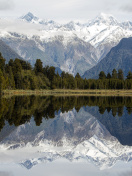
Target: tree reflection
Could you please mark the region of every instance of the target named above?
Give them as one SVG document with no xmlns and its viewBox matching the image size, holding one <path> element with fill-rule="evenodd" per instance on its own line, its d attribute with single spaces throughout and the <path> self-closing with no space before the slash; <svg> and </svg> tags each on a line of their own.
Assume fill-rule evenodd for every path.
<svg viewBox="0 0 132 176">
<path fill-rule="evenodd" d="M 12 125 L 18 126 L 25 123 L 30 122 L 31 117 L 33 116 L 37 126 L 39 126 L 42 122 L 43 118 L 47 119 L 56 117 L 55 116 L 55 114 L 59 113 L 61 111 L 62 113 L 67 112 L 75 108 L 78 113 L 80 109 L 80 108 L 84 106 L 98 106 L 99 108 L 99 114 L 104 114 L 106 110 L 108 113 L 112 113 L 114 117 L 118 115 L 120 118 L 123 114 L 123 111 L 125 106 L 129 116 L 132 112 L 132 98 L 130 97 L 97 97 L 93 96 L 89 97 L 85 96 L 84 97 L 76 96 L 63 97 L 45 96 L 46 97 L 38 96 L 17 96 L 19 97 L 4 98 L 0 98 L 0 130 L 2 129 L 5 124 L 5 121 L 8 121 L 9 124 Z"/>
</svg>

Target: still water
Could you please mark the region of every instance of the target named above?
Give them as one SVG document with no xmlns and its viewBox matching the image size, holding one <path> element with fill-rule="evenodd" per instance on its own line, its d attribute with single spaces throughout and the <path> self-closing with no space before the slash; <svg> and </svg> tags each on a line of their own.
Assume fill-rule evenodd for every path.
<svg viewBox="0 0 132 176">
<path fill-rule="evenodd" d="M 56 176 L 65 176 L 69 175 L 74 176 L 93 176 L 97 175 L 102 176 L 108 175 L 109 176 L 128 176 L 132 175 L 132 97 L 83 97 L 49 97 L 33 96 L 25 97 L 18 96 L 20 97 L 4 98 L 0 98 L 0 176 L 50 176 L 54 174 Z"/>
</svg>

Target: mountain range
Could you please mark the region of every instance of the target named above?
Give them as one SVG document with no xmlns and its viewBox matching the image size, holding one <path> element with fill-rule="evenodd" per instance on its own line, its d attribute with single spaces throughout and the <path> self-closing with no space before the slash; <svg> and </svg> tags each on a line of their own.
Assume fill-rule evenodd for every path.
<svg viewBox="0 0 132 176">
<path fill-rule="evenodd" d="M 89 20 L 85 23 L 71 21 L 71 22 L 64 24 L 60 24 L 52 20 L 47 20 L 41 19 L 35 16 L 30 12 L 25 15 L 15 20 L 8 20 L 0 19 L 0 26 L 1 24 L 0 33 L 0 39 L 3 41 L 19 55 L 24 59 L 30 61 L 30 63 L 34 64 L 36 59 L 41 59 L 44 65 L 52 65 L 61 69 L 74 75 L 78 72 L 82 75 L 88 70 L 95 66 L 100 61 L 108 54 L 111 49 L 119 43 L 122 38 L 127 38 L 132 36 L 132 23 L 128 21 L 126 22 L 118 22 L 112 15 L 104 14 L 102 13 L 93 20 Z"/>
</svg>

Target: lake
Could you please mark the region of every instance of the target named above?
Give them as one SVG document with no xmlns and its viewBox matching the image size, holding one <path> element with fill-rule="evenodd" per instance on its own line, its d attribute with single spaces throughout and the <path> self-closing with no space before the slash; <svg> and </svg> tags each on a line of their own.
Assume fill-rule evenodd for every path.
<svg viewBox="0 0 132 176">
<path fill-rule="evenodd" d="M 65 176 L 69 175 L 76 176 L 97 176 L 95 175 L 104 176 L 106 175 L 111 176 L 128 176 L 132 175 L 132 97 L 120 97 L 84 96 L 65 96 L 61 97 L 57 96 L 12 96 L 14 97 L 0 99 L 0 176 L 24 176 L 50 176 L 54 174 L 56 176 Z"/>
</svg>

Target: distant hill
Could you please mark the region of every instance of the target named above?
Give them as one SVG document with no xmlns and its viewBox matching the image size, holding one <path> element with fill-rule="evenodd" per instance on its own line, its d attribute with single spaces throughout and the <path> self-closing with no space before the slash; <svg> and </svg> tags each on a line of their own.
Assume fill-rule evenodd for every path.
<svg viewBox="0 0 132 176">
<path fill-rule="evenodd" d="M 89 70 L 84 73 L 83 78 L 98 78 L 100 71 L 104 71 L 107 75 L 108 72 L 110 72 L 110 74 L 115 67 L 116 70 L 121 69 L 123 70 L 125 76 L 127 75 L 128 71 L 132 71 L 132 37 L 128 38 L 126 38 L 122 39 L 118 45 L 112 48 L 110 52 L 107 54 L 105 58 L 101 60 L 98 64 Z"/>
<path fill-rule="evenodd" d="M 10 59 L 14 59 L 17 58 L 22 59 L 22 57 L 21 57 L 11 48 L 1 40 L 0 41 L 0 51 L 2 54 L 2 55 L 6 60 L 7 63 Z"/>
</svg>

